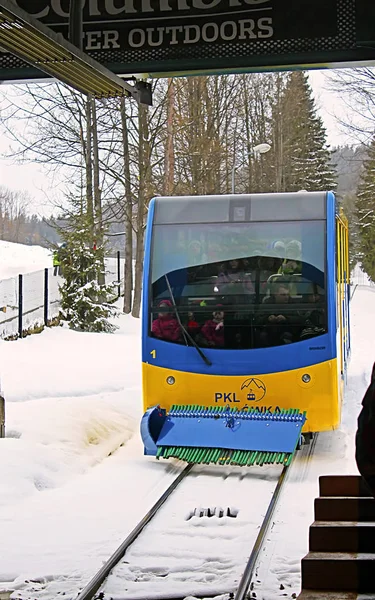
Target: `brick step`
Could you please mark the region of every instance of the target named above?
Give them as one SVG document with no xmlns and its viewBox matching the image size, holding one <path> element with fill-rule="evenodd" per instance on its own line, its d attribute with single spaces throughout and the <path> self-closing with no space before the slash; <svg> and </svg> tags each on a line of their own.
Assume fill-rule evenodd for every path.
<svg viewBox="0 0 375 600">
<path fill-rule="evenodd" d="M 374 575 L 375 567 L 375 554 L 361 553 L 333 553 L 309 552 L 302 560 L 302 588 L 313 590 L 328 590 L 337 591 L 375 593 L 375 579 Z"/>
<path fill-rule="evenodd" d="M 361 476 L 357 475 L 327 475 L 319 477 L 319 492 L 321 496 L 362 497 L 372 497 L 370 492 Z"/>
<path fill-rule="evenodd" d="M 363 497 L 358 498 L 350 497 L 320 497 L 315 499 L 314 505 L 316 521 L 340 521 L 363 522 L 375 522 L 375 498 Z"/>
<path fill-rule="evenodd" d="M 322 590 L 302 590 L 297 599 L 298 600 L 366 600 L 375 599 L 375 596 L 365 596 L 361 595 L 360 598 L 356 592 L 342 592 Z"/>
<path fill-rule="evenodd" d="M 309 550 L 312 552 L 352 552 L 375 553 L 375 522 L 367 522 L 333 521 L 316 521 L 310 526 L 309 535 Z"/>
</svg>

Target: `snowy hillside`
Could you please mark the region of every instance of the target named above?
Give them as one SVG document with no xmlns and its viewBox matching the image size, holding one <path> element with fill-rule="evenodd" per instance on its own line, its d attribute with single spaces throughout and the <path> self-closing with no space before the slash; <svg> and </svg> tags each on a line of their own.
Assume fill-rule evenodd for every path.
<svg viewBox="0 0 375 600">
<path fill-rule="evenodd" d="M 17 276 L 19 274 L 24 274 L 43 269 L 52 266 L 52 258 L 51 251 L 40 246 L 32 246 L 2 241 L 0 241 L 0 280 Z"/>
</svg>

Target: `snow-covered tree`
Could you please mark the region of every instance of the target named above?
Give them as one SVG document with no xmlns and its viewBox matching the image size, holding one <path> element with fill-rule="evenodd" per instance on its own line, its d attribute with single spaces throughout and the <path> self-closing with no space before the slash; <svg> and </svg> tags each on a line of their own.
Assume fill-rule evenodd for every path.
<svg viewBox="0 0 375 600">
<path fill-rule="evenodd" d="M 358 245 L 359 257 L 364 269 L 373 281 L 375 281 L 375 134 L 369 149 L 367 158 L 364 162 L 364 167 L 360 183 L 357 190 L 356 211 L 356 224 L 359 235 Z"/>
<path fill-rule="evenodd" d="M 279 110 L 282 116 L 282 125 L 280 129 L 282 153 L 282 191 L 297 191 L 303 189 L 308 191 L 331 190 L 336 188 L 335 177 L 330 154 L 326 141 L 326 132 L 321 118 L 317 115 L 314 101 L 307 74 L 302 71 L 288 73 L 284 90 L 280 102 Z"/>
<path fill-rule="evenodd" d="M 65 244 L 59 250 L 62 272 L 64 282 L 60 289 L 61 295 L 61 316 L 63 320 L 67 321 L 70 328 L 75 330 L 93 332 L 113 332 L 117 327 L 108 321 L 111 316 L 115 316 L 117 311 L 110 302 L 114 295 L 114 285 L 99 284 L 103 279 L 102 275 L 104 251 L 103 247 L 93 248 L 90 241 L 92 235 L 88 224 L 83 218 L 77 217 L 70 230 L 65 229 L 60 232 Z"/>
</svg>

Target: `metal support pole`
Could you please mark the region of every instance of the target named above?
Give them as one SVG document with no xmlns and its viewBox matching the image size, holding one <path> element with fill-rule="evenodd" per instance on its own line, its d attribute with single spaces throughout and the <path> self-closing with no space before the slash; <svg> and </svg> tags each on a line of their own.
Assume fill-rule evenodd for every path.
<svg viewBox="0 0 375 600">
<path fill-rule="evenodd" d="M 49 269 L 45 267 L 44 272 L 44 323 L 46 327 L 48 324 L 48 306 L 49 290 L 48 286 L 49 282 Z"/>
<path fill-rule="evenodd" d="M 18 331 L 19 337 L 23 338 L 22 337 L 23 333 L 23 282 L 23 275 L 19 274 L 19 286 L 18 294 L 19 292 L 18 305 Z"/>
<path fill-rule="evenodd" d="M 232 170 L 232 194 L 236 193 L 235 192 L 235 173 L 236 167 L 234 166 Z"/>
<path fill-rule="evenodd" d="M 70 0 L 69 15 L 69 42 L 76 46 L 78 49 L 82 50 L 83 44 L 82 36 L 83 32 L 83 0 Z"/>
<path fill-rule="evenodd" d="M 118 297 L 122 296 L 121 295 L 121 282 L 120 284 L 121 277 L 120 258 L 120 251 L 117 251 L 117 279 L 119 283 L 118 286 Z"/>
<path fill-rule="evenodd" d="M 5 400 L 0 388 L 0 438 L 5 438 Z"/>
</svg>

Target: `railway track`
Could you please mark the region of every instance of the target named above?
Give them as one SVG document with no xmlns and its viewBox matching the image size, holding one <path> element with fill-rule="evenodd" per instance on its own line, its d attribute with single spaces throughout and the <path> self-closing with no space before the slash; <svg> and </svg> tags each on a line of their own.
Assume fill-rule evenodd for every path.
<svg viewBox="0 0 375 600">
<path fill-rule="evenodd" d="M 191 471 L 194 465 L 188 464 L 154 505 L 101 568 L 78 595 L 74 600 L 92 600 L 101 599 L 105 600 L 106 594 L 100 591 L 112 570 L 121 562 L 126 552 L 157 513 Z M 244 600 L 249 590 L 260 552 L 263 547 L 267 532 L 272 521 L 272 517 L 285 484 L 289 470 L 293 467 L 294 462 L 304 461 L 304 470 L 314 451 L 317 438 L 317 433 L 312 439 L 310 444 L 303 445 L 291 465 L 283 467 L 273 492 L 264 517 L 241 579 L 236 590 L 228 590 L 227 592 L 235 600 Z M 222 589 L 214 593 L 205 594 L 205 598 L 213 597 L 223 593 Z M 172 597 L 168 596 L 169 600 L 183 600 L 183 596 Z M 131 593 L 123 596 L 132 598 Z"/>
<path fill-rule="evenodd" d="M 76 600 L 91 600 L 102 585 L 111 571 L 122 559 L 126 551 L 131 545 L 169 497 L 190 472 L 193 466 L 192 464 L 188 464 L 162 495 L 158 500 L 117 549 L 109 559 L 88 583 L 82 591 L 78 595 Z"/>
<path fill-rule="evenodd" d="M 284 467 L 279 479 L 256 540 L 251 553 L 241 580 L 233 600 L 244 600 L 249 589 L 256 566 L 260 550 L 263 546 L 264 540 L 271 522 L 273 513 L 280 495 L 284 483 L 287 475 L 287 471 L 292 465 L 288 467 Z M 303 458 L 307 463 L 313 455 L 318 436 L 316 433 L 312 438 L 310 444 L 303 445 L 301 449 L 299 458 Z"/>
</svg>

